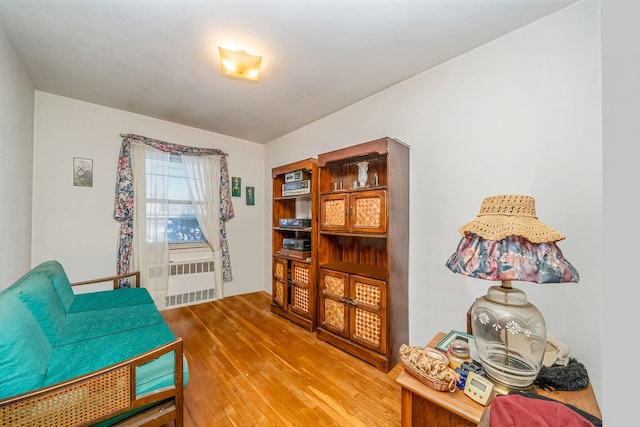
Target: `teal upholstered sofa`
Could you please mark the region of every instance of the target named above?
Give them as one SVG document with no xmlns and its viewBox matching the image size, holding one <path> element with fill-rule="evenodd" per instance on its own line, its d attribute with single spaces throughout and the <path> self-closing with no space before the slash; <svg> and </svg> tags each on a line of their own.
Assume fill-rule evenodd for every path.
<svg viewBox="0 0 640 427">
<path fill-rule="evenodd" d="M 56 261 L 49 261 L 35 267 L 9 287 L 0 292 L 0 425 L 64 426 L 69 425 L 110 425 L 116 422 L 135 421 L 136 425 L 182 424 L 183 389 L 188 381 L 188 368 L 183 353 L 182 339 L 175 337 L 153 302 L 147 290 L 139 287 L 140 278 L 138 273 L 71 284 L 62 266 Z M 113 281 L 113 290 L 85 293 L 73 293 L 73 286 Z M 118 289 L 118 282 L 123 279 L 135 282 L 135 287 Z"/>
</svg>

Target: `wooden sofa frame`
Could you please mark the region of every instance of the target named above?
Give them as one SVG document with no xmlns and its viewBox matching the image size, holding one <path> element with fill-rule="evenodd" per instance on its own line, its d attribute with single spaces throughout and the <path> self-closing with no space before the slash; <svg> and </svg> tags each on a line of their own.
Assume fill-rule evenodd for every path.
<svg viewBox="0 0 640 427">
<path fill-rule="evenodd" d="M 35 426 L 44 427 L 77 426 L 89 426 L 139 408 L 144 409 L 112 425 L 115 426 L 156 426 L 173 425 L 177 427 L 183 427 L 183 341 L 180 337 L 171 342 L 140 355 L 94 372 L 67 381 L 12 397 L 0 401 L 0 426 Z M 136 367 L 151 361 L 171 351 L 174 351 L 174 385 L 136 396 Z M 136 288 L 140 284 L 140 272 L 134 272 L 121 275 L 81 282 L 73 283 L 72 286 L 96 284 L 112 281 L 115 290 L 120 280 L 134 278 Z"/>
</svg>

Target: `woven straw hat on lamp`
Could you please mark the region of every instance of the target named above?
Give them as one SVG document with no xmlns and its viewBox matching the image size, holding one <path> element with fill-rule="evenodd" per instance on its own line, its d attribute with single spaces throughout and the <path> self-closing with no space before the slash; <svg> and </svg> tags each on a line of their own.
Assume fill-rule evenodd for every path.
<svg viewBox="0 0 640 427">
<path fill-rule="evenodd" d="M 475 219 L 458 229 L 464 237 L 467 233 L 473 233 L 487 240 L 501 240 L 512 235 L 522 236 L 533 243 L 554 242 L 562 240 L 566 237 L 559 232 L 538 220 L 535 209 L 535 200 L 532 196 L 513 194 L 491 196 L 484 198 L 479 213 Z"/>
</svg>

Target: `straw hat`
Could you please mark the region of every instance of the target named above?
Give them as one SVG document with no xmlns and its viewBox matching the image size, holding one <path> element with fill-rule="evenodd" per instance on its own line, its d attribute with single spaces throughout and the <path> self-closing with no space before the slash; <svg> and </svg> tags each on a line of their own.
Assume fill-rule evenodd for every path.
<svg viewBox="0 0 640 427">
<path fill-rule="evenodd" d="M 536 215 L 534 198 L 526 195 L 509 194 L 505 195 L 498 195 L 484 198 L 478 215 L 474 220 L 458 229 L 463 236 L 467 233 L 473 233 L 487 240 L 501 240 L 511 235 L 521 236 L 533 243 L 552 242 L 563 240 L 565 236 L 559 232 L 539 221 Z"/>
</svg>

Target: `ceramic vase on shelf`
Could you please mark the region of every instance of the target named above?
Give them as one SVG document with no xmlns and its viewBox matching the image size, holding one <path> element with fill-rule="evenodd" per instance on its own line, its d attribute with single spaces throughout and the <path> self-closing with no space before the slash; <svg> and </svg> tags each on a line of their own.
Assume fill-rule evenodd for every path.
<svg viewBox="0 0 640 427">
<path fill-rule="evenodd" d="M 364 187 L 367 185 L 368 175 L 368 166 L 369 162 L 364 161 L 362 162 L 357 163 L 358 169 L 358 179 L 359 187 Z"/>
</svg>

